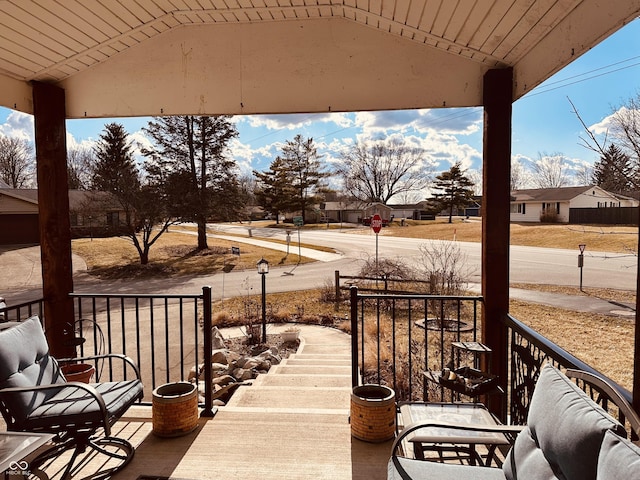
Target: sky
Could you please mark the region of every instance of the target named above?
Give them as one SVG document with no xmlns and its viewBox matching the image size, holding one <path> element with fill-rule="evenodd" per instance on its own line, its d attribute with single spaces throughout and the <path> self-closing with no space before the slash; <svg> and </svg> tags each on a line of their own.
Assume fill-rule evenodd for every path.
<svg viewBox="0 0 640 480">
<path fill-rule="evenodd" d="M 285 142 L 300 134 L 305 138 L 313 138 L 323 161 L 329 165 L 339 157 L 341 152 L 358 141 L 402 136 L 407 144 L 423 149 L 436 174 L 449 169 L 457 161 L 472 174 L 482 169 L 482 108 L 463 109 L 431 109 L 375 112 L 234 116 L 239 135 L 230 146 L 230 154 L 236 161 L 241 174 L 250 174 L 253 170 L 264 171 L 280 152 Z M 567 158 L 570 166 L 577 168 L 584 164 L 592 165 L 599 157 L 580 143 L 585 133 L 569 101 L 573 102 L 584 122 L 600 136 L 606 132 L 608 118 L 630 98 L 640 94 L 640 20 L 636 19 L 513 104 L 512 157 L 526 167 L 543 156 L 560 154 Z M 146 146 L 149 142 L 141 130 L 150 121 L 150 118 L 84 119 L 67 121 L 68 147 L 93 145 L 98 139 L 106 123 L 117 122 L 122 124 L 135 145 Z M 33 116 L 0 107 L 0 134 L 33 139 Z"/>
</svg>

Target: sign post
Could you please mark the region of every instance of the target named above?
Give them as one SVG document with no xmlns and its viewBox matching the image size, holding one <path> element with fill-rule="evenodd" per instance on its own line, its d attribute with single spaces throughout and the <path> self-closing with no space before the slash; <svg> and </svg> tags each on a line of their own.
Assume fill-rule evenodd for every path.
<svg viewBox="0 0 640 480">
<path fill-rule="evenodd" d="M 379 274 L 378 269 L 378 235 L 382 227 L 382 220 L 379 214 L 375 213 L 371 219 L 371 227 L 376 236 L 376 276 L 380 275 Z"/>
</svg>

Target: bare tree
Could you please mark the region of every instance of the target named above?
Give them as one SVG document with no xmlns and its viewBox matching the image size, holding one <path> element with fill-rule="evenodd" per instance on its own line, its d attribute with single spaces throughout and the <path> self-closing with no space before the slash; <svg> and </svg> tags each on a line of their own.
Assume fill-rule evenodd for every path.
<svg viewBox="0 0 640 480">
<path fill-rule="evenodd" d="M 627 105 L 620 108 L 611 116 L 611 134 L 616 140 L 623 153 L 627 155 L 632 163 L 630 171 L 625 171 L 613 161 L 608 144 L 609 130 L 600 141 L 595 132 L 586 125 L 572 101 L 568 99 L 576 116 L 583 127 L 586 137 L 581 136 L 580 140 L 583 147 L 599 154 L 609 168 L 613 169 L 617 174 L 627 176 L 630 184 L 637 189 L 640 185 L 638 174 L 640 170 L 640 92 L 635 97 L 629 98 Z"/>
<path fill-rule="evenodd" d="M 533 163 L 533 183 L 539 188 L 560 188 L 569 184 L 569 178 L 566 157 L 560 153 L 549 154 L 543 153 L 538 153 L 539 157 L 537 161 Z"/>
<path fill-rule="evenodd" d="M 402 139 L 395 138 L 385 141 L 379 141 L 374 143 L 362 142 L 355 145 L 341 156 L 336 168 L 336 173 L 342 177 L 345 190 L 348 194 L 361 201 L 387 203 L 391 197 L 409 192 L 418 192 L 430 184 L 433 167 L 426 161 L 424 151 L 420 149 L 408 146 Z"/>
<path fill-rule="evenodd" d="M 87 190 L 91 187 L 92 179 L 92 169 L 95 162 L 95 158 L 91 149 L 84 147 L 70 147 L 67 152 L 67 165 L 68 183 L 70 189 Z"/>
<path fill-rule="evenodd" d="M 33 147 L 26 140 L 14 137 L 0 136 L 0 178 L 8 185 L 12 188 L 26 188 L 31 184 L 34 177 L 34 166 Z"/>
<path fill-rule="evenodd" d="M 576 169 L 575 178 L 578 185 L 585 185 L 583 186 L 591 185 L 593 182 L 594 172 L 594 168 L 590 165 L 583 162 Z"/>
<path fill-rule="evenodd" d="M 512 159 L 511 165 L 510 180 L 510 190 L 520 190 L 525 188 L 529 185 L 530 181 L 530 175 L 526 168 L 520 160 L 516 159 Z"/>
</svg>

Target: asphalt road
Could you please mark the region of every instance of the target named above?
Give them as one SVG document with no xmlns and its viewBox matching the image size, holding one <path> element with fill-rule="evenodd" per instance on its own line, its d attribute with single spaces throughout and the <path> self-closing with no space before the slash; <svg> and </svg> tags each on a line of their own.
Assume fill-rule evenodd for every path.
<svg viewBox="0 0 640 480">
<path fill-rule="evenodd" d="M 301 243 L 334 247 L 337 254 L 303 250 L 302 255 L 315 257 L 318 261 L 293 267 L 272 267 L 267 277 L 267 292 L 278 292 L 321 287 L 332 284 L 336 270 L 345 275 L 358 274 L 365 258 L 376 258 L 376 236 L 368 229 L 356 233 L 346 230 L 302 230 Z M 212 287 L 216 299 L 260 292 L 260 276 L 254 271 L 235 271 L 213 275 L 135 280 L 100 281 L 88 275 L 82 258 L 74 256 L 74 291 L 85 293 L 141 293 L 152 292 L 197 294 L 206 285 Z M 566 285 L 579 285 L 578 251 L 512 246 L 510 251 L 511 261 L 511 282 Z M 39 247 L 0 250 L 0 296 L 6 297 L 10 305 L 42 297 Z M 606 287 L 636 290 L 636 257 L 586 251 L 583 273 L 583 287 Z M 420 261 L 420 245 L 433 242 L 425 239 L 412 239 L 387 236 L 384 231 L 377 238 L 378 257 L 400 258 L 411 265 Z M 254 236 L 286 239 L 284 230 L 252 227 L 245 225 L 215 225 L 213 236 L 224 236 L 230 233 L 244 235 L 234 238 L 237 242 L 260 243 L 265 241 Z M 468 281 L 477 291 L 480 280 L 480 243 L 456 242 L 465 255 L 469 273 Z M 533 299 L 531 292 L 512 290 L 512 296 L 524 296 L 531 301 L 539 300 L 543 303 L 555 304 L 570 301 L 564 296 L 535 294 Z M 581 302 L 572 302 L 591 311 L 608 311 L 621 308 L 607 303 L 588 305 L 583 296 Z M 291 234 L 291 251 L 297 249 L 297 231 Z M 286 245 L 265 244 L 277 249 L 286 249 Z M 252 238 L 247 235 L 247 228 L 252 228 Z"/>
</svg>

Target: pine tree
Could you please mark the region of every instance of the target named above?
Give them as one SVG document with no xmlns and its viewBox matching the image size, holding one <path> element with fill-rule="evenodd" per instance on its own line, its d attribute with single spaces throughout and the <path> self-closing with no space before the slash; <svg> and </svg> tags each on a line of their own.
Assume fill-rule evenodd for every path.
<svg viewBox="0 0 640 480">
<path fill-rule="evenodd" d="M 96 162 L 93 169 L 92 189 L 110 192 L 126 202 L 128 196 L 139 188 L 139 179 L 138 170 L 133 157 L 132 147 L 128 140 L 128 135 L 123 126 L 117 123 L 105 124 L 105 131 L 100 135 L 100 139 L 94 147 L 94 153 Z"/>
<path fill-rule="evenodd" d="M 592 180 L 594 184 L 610 192 L 624 192 L 633 189 L 632 174 L 633 170 L 629 156 L 623 152 L 615 144 L 610 144 L 609 148 L 600 159 L 594 163 Z"/>
<path fill-rule="evenodd" d="M 144 130 L 154 141 L 155 147 L 142 152 L 149 160 L 149 170 L 155 175 L 173 182 L 171 190 L 176 196 L 174 206 L 180 208 L 179 216 L 184 220 L 195 221 L 198 227 L 198 249 L 207 249 L 206 224 L 208 218 L 214 214 L 221 218 L 230 219 L 239 213 L 242 206 L 237 180 L 235 163 L 226 157 L 228 143 L 239 134 L 229 115 L 215 116 L 185 116 L 155 117 Z"/>
<path fill-rule="evenodd" d="M 294 208 L 294 204 L 297 192 L 292 185 L 290 174 L 282 158 L 278 156 L 270 165 L 269 170 L 263 172 L 253 171 L 258 181 L 258 189 L 256 193 L 257 200 L 266 212 L 272 213 L 276 218 L 276 223 L 279 223 L 280 214 L 287 212 Z"/>
<path fill-rule="evenodd" d="M 316 195 L 322 185 L 322 179 L 328 175 L 323 170 L 320 161 L 321 156 L 318 154 L 312 138 L 305 139 L 299 134 L 291 141 L 287 141 L 285 145 L 282 149 L 282 161 L 285 169 L 288 173 L 292 187 L 296 190 L 295 200 L 296 208 L 300 210 L 304 223 L 306 220 L 306 208 L 316 200 Z"/>
<path fill-rule="evenodd" d="M 433 186 L 434 189 L 442 192 L 436 193 L 433 200 L 439 210 L 449 209 L 449 223 L 452 223 L 453 209 L 466 207 L 473 196 L 473 182 L 466 177 L 461 169 L 461 164 L 458 162 L 452 166 L 450 170 L 444 172 L 437 176 Z"/>
</svg>

